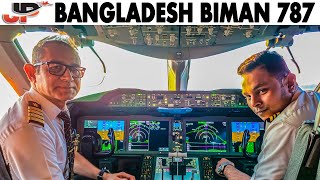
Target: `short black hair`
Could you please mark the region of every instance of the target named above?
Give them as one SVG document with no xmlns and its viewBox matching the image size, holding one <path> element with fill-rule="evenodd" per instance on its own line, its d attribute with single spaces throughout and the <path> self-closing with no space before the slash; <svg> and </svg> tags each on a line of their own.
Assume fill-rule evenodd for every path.
<svg viewBox="0 0 320 180">
<path fill-rule="evenodd" d="M 248 73 L 259 67 L 263 68 L 269 73 L 277 78 L 281 78 L 287 74 L 291 72 L 290 71 L 283 57 L 276 52 L 274 51 L 263 51 L 253 55 L 248 58 L 239 66 L 237 71 L 238 75 L 242 75 L 246 73 Z"/>
</svg>

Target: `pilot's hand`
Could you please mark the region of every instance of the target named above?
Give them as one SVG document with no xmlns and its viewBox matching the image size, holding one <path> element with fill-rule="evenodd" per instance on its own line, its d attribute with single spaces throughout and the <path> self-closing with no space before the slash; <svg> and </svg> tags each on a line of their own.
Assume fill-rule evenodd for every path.
<svg viewBox="0 0 320 180">
<path fill-rule="evenodd" d="M 111 174 L 105 173 L 103 175 L 103 180 L 135 180 L 135 177 L 131 175 L 124 172 L 119 172 L 121 173 L 115 173 Z"/>
<path fill-rule="evenodd" d="M 220 159 L 217 163 L 215 170 L 216 173 L 221 176 L 221 174 L 219 174 L 218 170 L 221 165 L 221 164 L 229 162 L 227 163 L 233 166 L 235 166 L 234 163 L 225 158 L 221 158 L 223 159 Z"/>
</svg>

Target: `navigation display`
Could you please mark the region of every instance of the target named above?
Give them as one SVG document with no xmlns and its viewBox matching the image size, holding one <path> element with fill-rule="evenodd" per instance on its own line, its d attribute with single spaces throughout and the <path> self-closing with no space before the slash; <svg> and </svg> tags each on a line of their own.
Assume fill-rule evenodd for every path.
<svg viewBox="0 0 320 180">
<path fill-rule="evenodd" d="M 109 141 L 108 134 L 108 130 L 109 128 L 113 128 L 115 135 L 115 151 L 123 151 L 124 149 L 124 143 L 123 145 L 124 137 L 125 124 L 124 120 L 85 120 L 84 123 L 84 135 L 89 134 L 92 132 L 96 132 L 97 133 L 101 136 L 102 140 L 102 144 L 101 151 L 111 150 L 111 145 L 107 142 Z"/>
<path fill-rule="evenodd" d="M 129 139 L 128 150 L 131 151 L 169 151 L 168 143 L 169 129 L 169 121 L 156 121 L 152 120 L 148 121 L 134 120 L 130 120 L 129 135 Z"/>
<path fill-rule="evenodd" d="M 242 152 L 240 145 L 241 144 L 244 130 L 248 129 L 250 133 L 250 138 L 247 147 L 247 152 L 249 152 L 253 153 L 254 151 L 254 147 L 256 140 L 260 135 L 260 130 L 264 130 L 264 123 L 262 122 L 231 122 L 232 132 L 232 145 L 231 152 Z"/>
<path fill-rule="evenodd" d="M 226 127 L 226 122 L 209 122 L 198 120 L 200 121 L 187 121 L 186 124 L 186 137 L 187 151 L 192 152 L 227 152 Z"/>
</svg>

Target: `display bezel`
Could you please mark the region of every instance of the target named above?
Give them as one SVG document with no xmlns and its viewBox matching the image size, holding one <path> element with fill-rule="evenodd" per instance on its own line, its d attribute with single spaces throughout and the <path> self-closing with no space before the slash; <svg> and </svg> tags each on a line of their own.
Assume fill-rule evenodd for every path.
<svg viewBox="0 0 320 180">
<path fill-rule="evenodd" d="M 249 119 L 242 118 L 242 120 L 239 120 L 239 118 L 235 119 L 230 120 L 230 134 L 229 132 L 230 136 L 230 154 L 235 155 L 240 155 L 243 153 L 241 152 L 233 152 L 232 149 L 232 145 L 233 147 L 232 142 L 233 144 L 232 139 L 232 122 L 236 123 L 239 122 L 246 122 L 244 123 L 253 122 L 259 123 L 259 131 L 262 128 L 263 131 L 265 131 L 265 122 L 258 118 L 247 118 Z"/>
<path fill-rule="evenodd" d="M 169 137 L 169 133 L 170 133 L 172 128 L 172 124 L 171 123 L 173 118 L 171 117 L 157 117 L 145 115 L 132 115 L 128 116 L 83 116 L 78 118 L 77 121 L 77 131 L 81 138 L 82 137 L 84 132 L 84 124 L 85 120 L 101 120 L 120 121 L 124 121 L 124 139 L 123 144 L 124 142 L 124 147 L 123 151 L 118 151 L 114 153 L 119 154 L 146 154 L 144 153 L 153 154 L 166 154 L 169 152 L 165 151 L 139 151 L 129 150 L 128 145 L 129 147 L 129 132 L 130 120 L 149 121 L 164 121 L 168 122 L 169 127 L 168 132 L 167 139 L 168 137 L 168 147 L 169 145 L 169 141 L 170 141 Z"/>
<path fill-rule="evenodd" d="M 191 122 L 197 122 L 201 121 L 210 122 L 225 122 L 226 124 L 226 135 L 227 147 L 226 152 L 218 152 L 200 151 L 187 151 L 187 144 L 185 141 L 185 147 L 187 152 L 193 154 L 204 154 L 202 153 L 211 154 L 225 154 L 229 153 L 229 132 L 228 134 L 230 123 L 228 122 L 228 118 L 224 116 L 204 116 L 200 117 L 187 117 L 183 118 L 184 126 L 184 139 L 186 139 L 187 128 L 186 123 Z"/>
</svg>

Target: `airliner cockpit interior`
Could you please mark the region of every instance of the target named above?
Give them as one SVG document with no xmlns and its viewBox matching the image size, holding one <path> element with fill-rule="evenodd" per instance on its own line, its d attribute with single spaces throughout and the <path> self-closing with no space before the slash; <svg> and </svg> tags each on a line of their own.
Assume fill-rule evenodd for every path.
<svg viewBox="0 0 320 180">
<path fill-rule="evenodd" d="M 255 158 L 244 158 L 241 146 L 242 138 L 244 130 L 249 130 L 251 136 L 247 148 L 249 155 L 257 152 L 259 138 L 264 131 L 264 123 L 249 110 L 244 99 L 239 90 L 193 91 L 147 91 L 135 89 L 118 89 L 113 91 L 97 94 L 75 100 L 69 104 L 73 119 L 77 119 L 75 124 L 81 137 L 86 137 L 81 144 L 81 152 L 96 161 L 101 166 L 107 166 L 114 171 L 127 171 L 142 179 L 171 179 L 172 174 L 175 178 L 196 179 L 212 179 L 217 178 L 213 170 L 214 165 L 220 157 L 226 156 L 237 161 L 238 165 L 247 173 L 251 173 L 252 169 L 255 164 Z M 114 153 L 109 159 L 107 155 L 112 148 L 108 134 L 111 127 L 114 131 Z M 99 136 L 98 140 L 89 140 L 88 135 L 95 137 Z"/>
<path fill-rule="evenodd" d="M 265 123 L 251 111 L 241 91 L 241 81 L 237 84 L 237 88 L 230 87 L 206 88 L 190 88 L 191 80 L 194 85 L 228 81 L 223 75 L 212 77 L 208 75 L 200 75 L 201 79 L 193 80 L 197 75 L 205 73 L 200 71 L 192 72 L 193 65 L 200 62 L 214 62 L 217 55 L 230 53 L 246 46 L 262 43 L 260 51 L 265 50 L 275 50 L 280 47 L 288 56 L 291 67 L 296 73 L 309 71 L 302 66 L 304 59 L 297 58 L 294 50 L 295 38 L 320 31 L 320 26 L 269 26 L 263 25 L 253 26 L 195 26 L 156 26 L 152 25 L 136 26 L 108 26 L 104 25 L 88 26 L 73 26 L 0 26 L 0 72 L 17 94 L 21 95 L 31 87 L 22 69 L 24 64 L 31 61 L 22 39 L 23 35 L 30 38 L 33 33 L 44 32 L 67 34 L 75 39 L 79 48 L 86 48 L 95 55 L 95 59 L 87 58 L 89 64 L 95 64 L 92 74 L 99 76 L 96 84 L 76 98 L 68 103 L 72 121 L 72 125 L 77 135 L 77 150 L 91 162 L 98 167 L 106 167 L 112 172 L 124 171 L 133 175 L 139 180 L 204 180 L 225 179 L 214 172 L 217 161 L 223 157 L 232 160 L 237 168 L 243 172 L 251 175 L 261 148 L 262 140 L 265 129 Z M 99 48 L 98 44 L 107 44 L 128 53 L 126 58 L 130 60 L 134 53 L 151 58 L 145 65 L 152 61 L 164 63 L 165 70 L 164 75 L 166 89 L 157 89 L 134 87 L 135 83 L 144 80 L 134 79 L 127 82 L 133 86 L 92 90 L 107 80 L 109 74 L 118 69 L 108 70 L 111 65 L 108 60 L 113 58 L 113 52 Z M 236 53 L 224 60 L 224 67 L 217 67 L 227 74 L 236 74 L 236 66 L 227 64 L 240 56 Z M 307 89 L 319 91 L 319 76 L 314 75 L 315 82 L 304 84 Z M 138 68 L 123 64 L 117 68 L 136 68 L 134 72 L 148 78 L 149 74 L 143 72 L 144 67 Z M 122 73 L 123 78 L 117 81 L 127 81 L 133 74 Z M 149 84 L 160 82 L 151 80 Z M 86 179 L 78 175 L 76 179 Z M 250 57 L 249 53 L 243 57 Z M 211 60 L 202 60 L 209 57 Z M 245 60 L 241 58 L 238 62 Z"/>
</svg>

